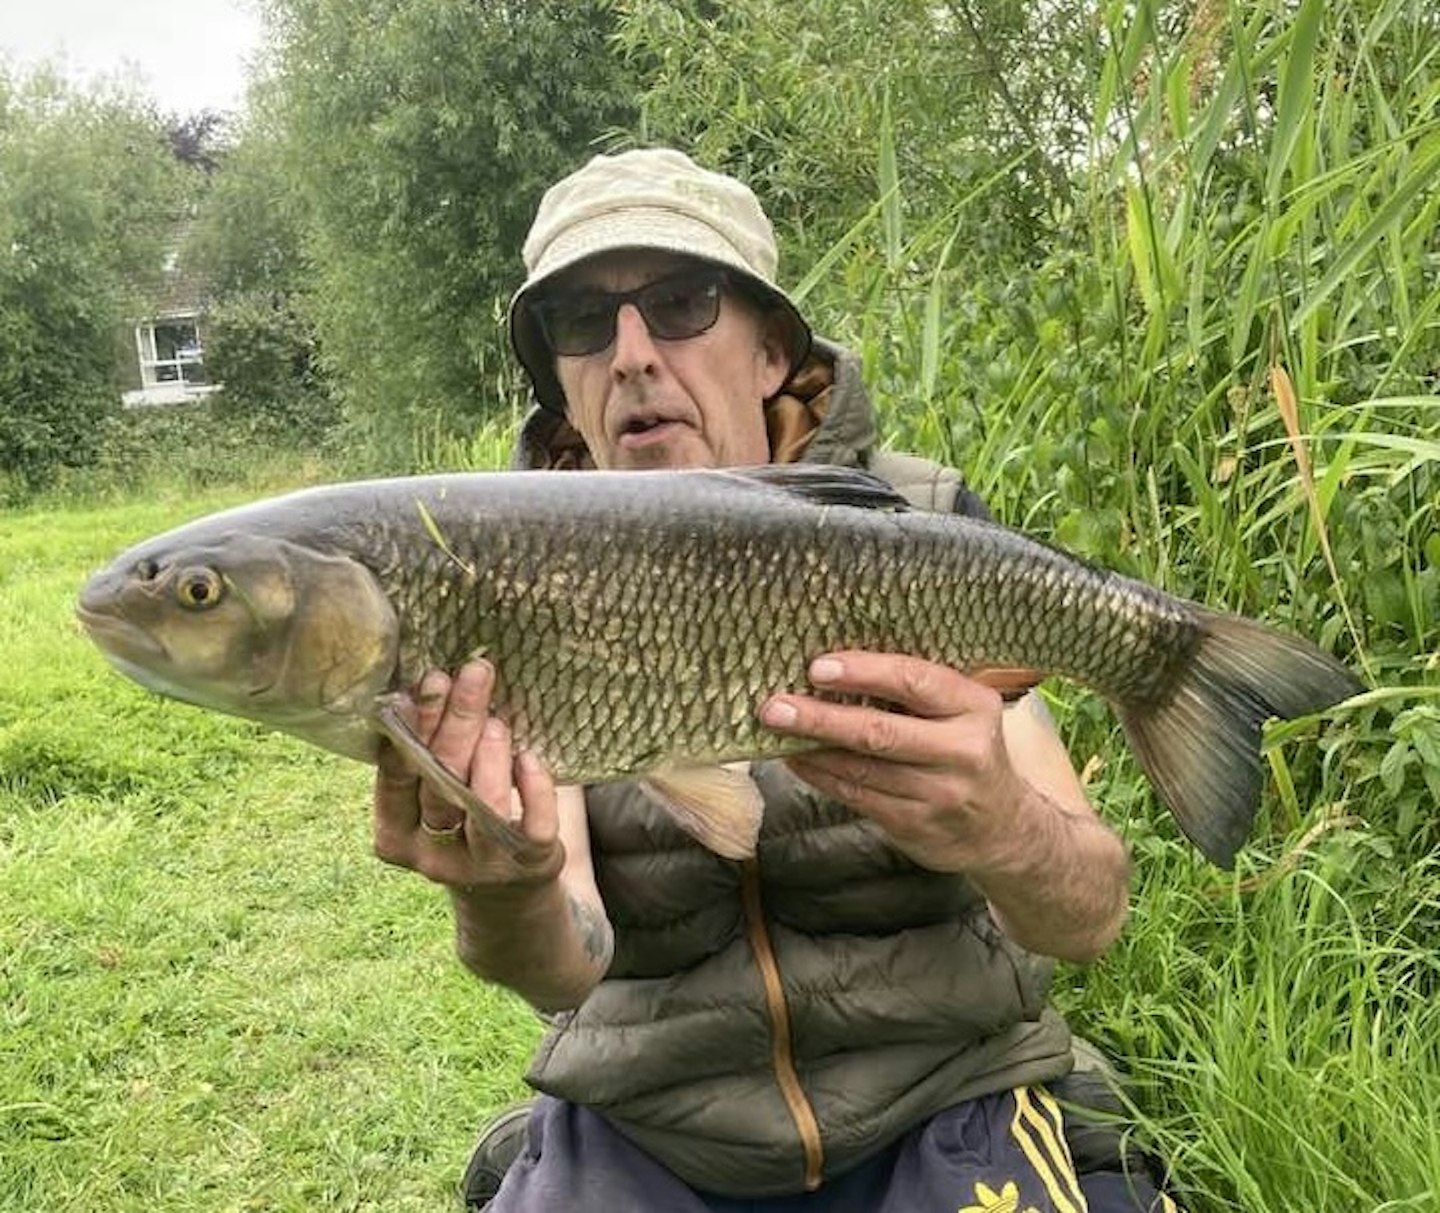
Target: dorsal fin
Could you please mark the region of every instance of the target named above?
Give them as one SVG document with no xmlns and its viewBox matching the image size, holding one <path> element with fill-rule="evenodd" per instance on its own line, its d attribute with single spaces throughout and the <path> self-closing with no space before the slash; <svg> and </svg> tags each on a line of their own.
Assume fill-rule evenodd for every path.
<svg viewBox="0 0 1440 1213">
<path fill-rule="evenodd" d="M 885 481 L 863 470 L 832 465 L 798 463 L 727 469 L 713 474 L 744 480 L 757 485 L 785 491 L 819 505 L 840 505 L 888 511 L 909 511 L 912 505 Z"/>
</svg>

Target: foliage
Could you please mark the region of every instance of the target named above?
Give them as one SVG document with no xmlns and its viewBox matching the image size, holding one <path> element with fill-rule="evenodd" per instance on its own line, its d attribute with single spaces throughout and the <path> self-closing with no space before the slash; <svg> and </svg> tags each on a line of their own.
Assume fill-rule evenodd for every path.
<svg viewBox="0 0 1440 1213">
<path fill-rule="evenodd" d="M 854 36 L 843 13 L 813 5 L 799 21 L 757 7 L 626 4 L 626 35 L 661 64 L 643 112 L 777 194 L 782 246 L 802 254 L 790 273 L 818 325 L 860 351 L 891 442 L 957 463 L 1003 518 L 1103 562 L 1204 601 L 1272 619 L 1342 652 L 1378 686 L 1320 733 L 1314 720 L 1273 729 L 1267 756 L 1275 777 L 1255 841 L 1229 886 L 1169 840 L 1107 714 L 1085 697 L 1055 689 L 1054 711 L 1105 815 L 1125 829 L 1137 861 L 1135 917 L 1120 946 L 1095 969 L 1065 978 L 1059 998 L 1078 1024 L 1132 1070 L 1137 1119 L 1171 1165 L 1190 1209 L 1426 1208 L 1439 1197 L 1433 1135 L 1425 1128 L 1437 1113 L 1433 941 L 1440 932 L 1435 805 L 1440 739 L 1435 713 L 1440 635 L 1440 282 L 1436 258 L 1440 31 L 1433 7 L 1420 3 L 1114 4 L 1099 7 L 1085 80 L 1087 144 L 1055 155 L 1070 179 L 1039 208 L 1020 205 L 1040 176 L 986 178 L 927 159 L 952 115 L 906 77 L 916 55 L 903 10 Z M 1016 217 L 1017 243 L 990 235 L 996 213 Z M 1353 1142 L 1386 1143 L 1357 1158 Z"/>
<path fill-rule="evenodd" d="M 403 465 L 417 427 L 438 418 L 470 424 L 506 403 L 485 394 L 492 367 L 509 359 L 494 303 L 518 284 L 521 242 L 543 188 L 582 158 L 595 139 L 630 117 L 630 81 L 606 48 L 611 19 L 603 3 L 542 0 L 479 7 L 465 0 L 271 0 L 275 60 L 269 101 L 288 138 L 288 171 L 308 206 L 307 251 L 312 272 L 309 301 L 325 366 L 344 401 L 350 421 L 376 462 Z"/>
<path fill-rule="evenodd" d="M 1268 759 L 1275 777 L 1257 837 L 1228 888 L 1163 839 L 1106 714 L 1060 690 L 1055 712 L 1104 812 L 1129 833 L 1138 876 L 1134 921 L 1117 951 L 1060 994 L 1078 1024 L 1136 1072 L 1137 1113 L 1195 1210 L 1428 1207 L 1437 1199 L 1434 1137 L 1402 1126 L 1429 1122 L 1437 1107 L 1433 943 L 1440 926 L 1435 864 L 1436 652 L 1440 650 L 1440 396 L 1440 298 L 1433 235 L 1440 217 L 1436 14 L 1422 3 L 1321 5 L 1107 5 L 1089 154 L 1075 174 L 1074 207 L 1057 211 L 1036 260 L 977 272 L 961 258 L 958 215 L 974 202 L 960 187 L 936 193 L 885 168 L 905 161 L 901 128 L 880 128 L 876 205 L 823 272 L 800 283 L 811 309 L 861 351 L 893 440 L 957 462 L 1003 517 L 1101 561 L 1210 603 L 1270 618 L 1339 650 L 1378 684 L 1318 738 L 1314 720 L 1272 730 Z M 1350 1143 L 1385 1141 L 1359 1158 Z"/>
<path fill-rule="evenodd" d="M 164 146 L 159 125 L 135 98 L 123 93 L 79 94 L 46 72 L 12 81 L 0 74 L 0 296 L 0 477 L 21 490 L 41 484 L 57 466 L 82 466 L 95 452 L 100 419 L 118 404 L 116 335 L 136 286 L 160 269 L 162 242 L 179 201 L 182 181 Z"/>
<path fill-rule="evenodd" d="M 304 306 L 309 266 L 304 250 L 305 216 L 299 190 L 286 173 L 282 140 L 261 120 L 244 125 L 230 145 L 216 153 L 215 167 L 200 198 L 184 256 L 206 282 L 212 299 L 206 318 L 206 365 L 212 379 L 223 386 L 214 410 L 247 430 L 258 428 L 287 443 L 316 451 L 331 437 L 338 423 L 338 410 L 321 373 L 315 327 Z"/>
<path fill-rule="evenodd" d="M 304 256 L 306 216 L 298 185 L 289 177 L 282 138 L 258 117 L 242 126 L 224 149 L 215 151 L 216 169 L 200 195 L 185 251 L 186 262 L 193 263 L 218 298 L 265 292 L 288 299 L 302 290 L 309 269 Z"/>
<path fill-rule="evenodd" d="M 336 406 L 319 380 L 314 358 L 312 332 L 291 301 L 266 292 L 248 292 L 219 299 L 207 314 L 206 364 L 213 378 L 224 386 L 215 401 L 216 412 L 237 422 L 264 423 L 273 434 L 314 449 L 330 435 L 338 421 Z"/>
<path fill-rule="evenodd" d="M 1440 935 L 1440 395 L 1439 17 L 1427 0 L 1111 0 L 1093 5 L 614 2 L 609 7 L 274 0 L 276 68 L 262 126 L 213 177 L 220 272 L 235 308 L 234 364 L 265 385 L 293 347 L 337 377 L 367 464 L 421 468 L 503 463 L 520 395 L 514 366 L 495 337 L 537 194 L 603 134 L 620 143 L 673 139 L 751 180 L 776 218 L 794 289 L 819 327 L 859 351 L 893 443 L 957 463 L 1004 520 L 1167 588 L 1311 635 L 1369 674 L 1375 689 L 1327 715 L 1268 730 L 1268 787 L 1255 837 L 1231 875 L 1208 869 L 1173 834 L 1102 705 L 1061 685 L 1046 692 L 1095 802 L 1131 845 L 1136 883 L 1128 932 L 1101 964 L 1063 972 L 1056 994 L 1068 1015 L 1131 1071 L 1135 1118 L 1169 1163 L 1191 1211 L 1434 1208 L 1440 1085 L 1434 939 Z M 457 976 L 445 1024 L 412 1003 L 425 889 L 352 873 L 319 806 L 365 793 L 338 771 L 290 753 L 252 780 L 242 774 L 265 747 L 241 725 L 210 724 L 191 753 L 172 709 L 147 708 L 119 686 L 66 694 L 49 684 L 0 694 L 0 886 L 9 1030 L 24 1064 L 1 1099 L 23 1144 L 0 1159 L 0 1192 L 69 1192 L 51 1207 L 186 1208 L 196 1160 L 215 1205 L 397 1204 L 412 1190 L 440 1193 L 462 1158 L 464 1131 L 435 1144 L 411 1129 L 472 1123 L 497 1093 L 433 1087 L 480 1063 L 454 1022 L 498 1024 L 503 1040 L 485 1062 L 513 1086 L 533 1034 Z M 268 472 L 254 461 L 265 412 L 157 412 L 109 427 L 95 483 L 171 498 L 169 521 L 198 510 L 234 467 L 252 495 Z M 93 516 L 7 515 L 0 565 L 7 612 L 0 638 L 33 669 L 84 670 L 61 621 L 71 590 L 29 584 L 63 537 L 102 531 Z M 211 979 L 198 999 L 139 1000 L 94 959 L 115 946 L 148 982 L 172 967 Z M 226 1047 L 254 1024 L 326 1042 L 293 1065 L 278 1053 L 251 1070 Z M 291 952 L 343 981 L 355 1019 L 282 962 Z M 433 1022 L 372 1071 L 375 1024 Z M 120 908 L 102 923 L 63 896 L 69 874 Z M 221 1143 L 184 1129 L 219 1117 L 242 1127 Z M 337 936 L 327 917 L 340 904 L 372 933 Z M 284 466 L 295 482 L 334 475 L 341 464 Z M 333 905 L 302 856 L 324 852 Z M 72 583 L 116 537 L 65 564 Z M 57 811 L 85 844 L 53 845 Z M 139 1134 L 145 1170 L 115 1145 Z M 255 807 L 277 815 L 271 827 L 243 824 Z M 613 29 L 626 64 L 611 60 L 602 37 Z M 143 896 L 163 870 L 162 909 Z M 137 536 L 161 522 L 128 510 Z"/>
<path fill-rule="evenodd" d="M 906 198 L 920 203 L 979 192 L 981 200 L 956 219 L 957 247 L 992 258 L 1028 258 L 1038 251 L 1048 215 L 1072 194 L 1068 165 L 1084 150 L 1095 61 L 1086 6 L 910 0 L 837 4 L 830 0 L 804 0 L 784 5 L 748 0 L 718 5 L 701 0 L 616 0 L 620 43 L 647 78 L 640 141 L 676 144 L 753 184 L 782 234 L 785 253 L 804 265 L 834 244 L 875 199 L 882 127 L 892 129 L 893 177 L 906 182 Z M 1008 176 L 1003 189 L 987 185 L 998 173 Z"/>
<path fill-rule="evenodd" d="M 220 395 L 189 403 L 118 410 L 105 418 L 96 439 L 98 452 L 84 468 L 57 468 L 42 488 L 32 490 L 14 502 L 35 508 L 66 503 L 101 504 L 148 496 L 158 501 L 226 488 L 256 496 L 294 485 L 343 477 L 343 462 L 334 455 L 330 432 L 308 443 L 299 439 L 318 430 L 305 415 L 295 418 L 233 410 Z M 321 409 L 324 402 L 311 401 L 312 408 Z"/>
<path fill-rule="evenodd" d="M 195 113 L 171 116 L 165 122 L 165 133 L 172 155 L 178 162 L 207 174 L 212 173 L 220 167 L 222 151 L 230 121 L 225 113 L 207 108 Z"/>
</svg>

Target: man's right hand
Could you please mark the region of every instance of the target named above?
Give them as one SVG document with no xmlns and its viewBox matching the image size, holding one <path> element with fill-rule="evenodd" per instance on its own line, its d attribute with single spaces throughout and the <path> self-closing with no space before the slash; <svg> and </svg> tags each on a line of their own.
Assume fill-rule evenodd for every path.
<svg viewBox="0 0 1440 1213">
<path fill-rule="evenodd" d="M 559 837 L 558 795 L 554 780 L 529 751 L 512 758 L 510 729 L 489 711 L 495 680 L 494 668 L 480 659 L 462 666 L 453 679 L 437 669 L 425 674 L 413 695 L 397 704 L 401 716 L 441 764 L 467 785 L 484 806 L 511 821 L 535 844 L 532 852 L 515 858 L 485 838 L 483 831 L 466 828 L 466 813 L 418 776 L 387 741 L 382 742 L 374 791 L 374 849 L 381 860 L 419 872 L 431 880 L 461 892 L 486 887 L 533 884 L 554 878 L 562 866 L 565 852 Z"/>
</svg>

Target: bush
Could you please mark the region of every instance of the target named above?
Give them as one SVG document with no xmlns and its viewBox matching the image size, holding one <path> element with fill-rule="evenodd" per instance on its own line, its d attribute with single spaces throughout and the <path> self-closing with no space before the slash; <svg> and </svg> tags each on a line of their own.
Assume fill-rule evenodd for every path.
<svg viewBox="0 0 1440 1213">
<path fill-rule="evenodd" d="M 209 314 L 206 333 L 206 362 L 213 379 L 224 386 L 213 402 L 214 414 L 234 426 L 305 447 L 323 443 L 338 422 L 338 411 L 320 378 L 313 355 L 314 345 L 312 331 L 286 298 L 266 292 L 248 291 L 223 299 Z"/>
</svg>

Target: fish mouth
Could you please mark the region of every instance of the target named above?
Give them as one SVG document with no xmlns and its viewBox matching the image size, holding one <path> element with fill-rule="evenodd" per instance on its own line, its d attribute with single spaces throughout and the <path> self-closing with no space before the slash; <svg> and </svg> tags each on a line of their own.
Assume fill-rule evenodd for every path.
<svg viewBox="0 0 1440 1213">
<path fill-rule="evenodd" d="M 126 677 L 151 691 L 204 707 L 218 707 L 222 710 L 235 710 L 233 696 L 209 694 L 204 686 L 197 681 L 182 678 L 168 649 L 147 630 L 113 614 L 89 609 L 82 605 L 76 606 L 75 615 L 107 662 Z M 242 693 L 247 699 L 260 700 L 273 689 L 274 680 L 245 688 Z"/>
<path fill-rule="evenodd" d="M 91 638 L 106 655 L 132 664 L 168 659 L 168 652 L 149 632 L 115 615 L 85 607 L 83 602 L 74 609 L 77 619 Z"/>
</svg>

